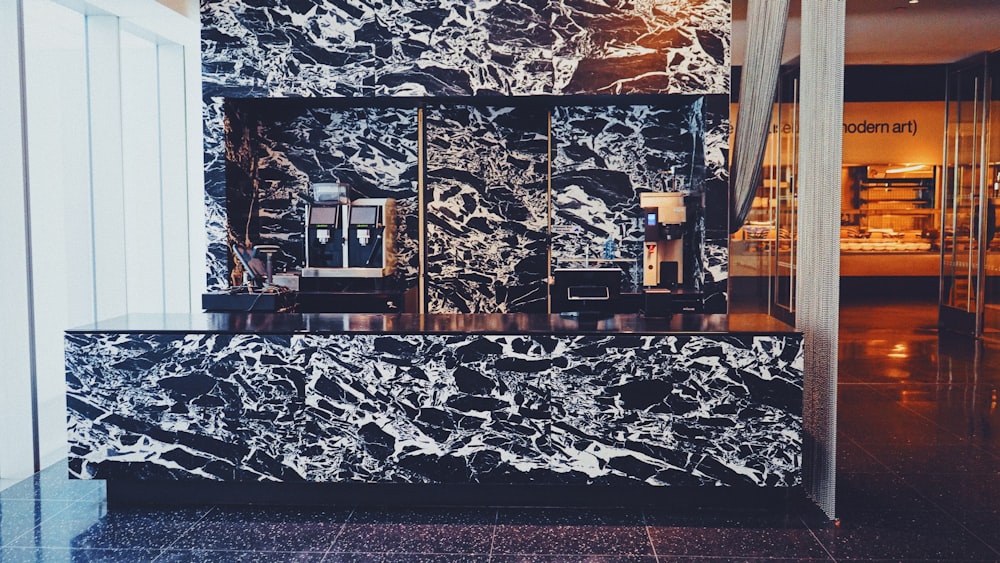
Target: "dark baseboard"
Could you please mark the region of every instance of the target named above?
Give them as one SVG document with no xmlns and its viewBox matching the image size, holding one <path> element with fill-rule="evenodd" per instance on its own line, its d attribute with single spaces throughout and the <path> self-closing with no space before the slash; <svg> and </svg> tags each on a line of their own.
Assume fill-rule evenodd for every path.
<svg viewBox="0 0 1000 563">
<path fill-rule="evenodd" d="M 781 511 L 807 503 L 801 487 L 713 487 L 637 487 L 577 485 L 522 485 L 456 484 L 439 485 L 366 483 L 276 483 L 272 482 L 232 483 L 205 481 L 116 481 L 107 482 L 108 507 L 167 505 L 178 506 L 219 505 L 428 507 L 586 507 L 590 508 L 637 507 L 684 511 L 712 509 Z"/>
</svg>

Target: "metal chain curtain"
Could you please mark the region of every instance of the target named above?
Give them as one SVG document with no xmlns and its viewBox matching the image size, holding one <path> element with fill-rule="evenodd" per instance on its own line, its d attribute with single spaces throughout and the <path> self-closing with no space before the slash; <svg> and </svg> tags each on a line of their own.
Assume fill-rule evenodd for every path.
<svg viewBox="0 0 1000 563">
<path fill-rule="evenodd" d="M 733 144 L 731 173 L 732 181 L 732 192 L 730 218 L 730 231 L 735 232 L 743 225 L 750 211 L 762 173 L 762 166 L 777 88 L 785 30 L 787 24 L 789 0 L 749 0 L 746 29 L 747 44 L 740 85 L 739 110 Z"/>
<path fill-rule="evenodd" d="M 835 518 L 835 460 L 837 411 L 836 404 L 838 351 L 840 256 L 839 250 L 841 195 L 844 42 L 846 9 L 845 0 L 802 0 L 801 60 L 800 65 L 799 209 L 797 225 L 798 258 L 796 325 L 804 335 L 804 370 L 805 374 L 804 405 L 805 438 L 803 468 L 806 491 L 829 518 Z"/>
</svg>

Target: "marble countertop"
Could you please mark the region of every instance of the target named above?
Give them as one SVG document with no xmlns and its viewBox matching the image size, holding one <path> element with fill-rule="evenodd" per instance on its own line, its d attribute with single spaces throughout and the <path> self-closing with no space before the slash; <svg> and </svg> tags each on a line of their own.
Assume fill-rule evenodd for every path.
<svg viewBox="0 0 1000 563">
<path fill-rule="evenodd" d="M 538 314 L 379 314 L 335 313 L 295 314 L 279 313 L 238 313 L 153 314 L 135 314 L 113 318 L 66 330 L 70 333 L 238 333 L 283 334 L 297 333 L 320 334 L 352 333 L 365 334 L 447 334 L 451 333 L 518 334 L 630 334 L 711 333 L 784 334 L 796 332 L 793 328 L 772 317 L 761 314 L 740 314 L 720 315 L 682 314 L 666 318 L 627 314 L 594 319 Z"/>
</svg>

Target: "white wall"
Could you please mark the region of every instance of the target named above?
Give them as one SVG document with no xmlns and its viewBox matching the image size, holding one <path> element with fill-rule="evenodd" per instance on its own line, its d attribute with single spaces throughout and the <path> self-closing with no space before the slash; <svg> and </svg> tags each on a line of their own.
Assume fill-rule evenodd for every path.
<svg viewBox="0 0 1000 563">
<path fill-rule="evenodd" d="M 0 208 L 0 244 L 4 245 L 0 257 L 0 313 L 4 320 L 3 336 L 0 340 L 0 420 L 0 479 L 21 477 L 33 472 L 32 372 L 33 342 L 31 331 L 25 330 L 31 323 L 29 271 L 26 267 L 30 259 L 27 233 L 25 185 L 26 175 L 22 137 L 22 110 L 19 3 L 2 0 L 0 4 L 0 132 L 0 170 L 4 171 L 1 192 L 4 200 Z"/>
<path fill-rule="evenodd" d="M 92 322 L 94 315 L 92 220 L 89 183 L 90 174 L 87 125 L 86 20 L 83 15 L 53 3 L 26 0 L 24 4 L 25 42 L 25 77 L 28 169 L 35 348 L 35 368 L 40 446 L 43 466 L 59 458 L 65 442 L 65 402 L 62 347 L 62 331 L 69 326 Z M 45 35 L 30 32 L 38 29 L 49 30 Z"/>
<path fill-rule="evenodd" d="M 203 245 L 202 202 L 190 196 L 203 194 L 200 115 L 199 24 L 151 0 L 17 0 L 0 2 L 0 112 L 5 205 L 0 207 L 0 242 L 5 243 L 0 279 L 5 328 L 0 350 L 0 478 L 18 478 L 66 457 L 65 382 L 63 364 L 63 332 L 68 328 L 123 314 L 197 311 L 204 284 Z"/>
</svg>

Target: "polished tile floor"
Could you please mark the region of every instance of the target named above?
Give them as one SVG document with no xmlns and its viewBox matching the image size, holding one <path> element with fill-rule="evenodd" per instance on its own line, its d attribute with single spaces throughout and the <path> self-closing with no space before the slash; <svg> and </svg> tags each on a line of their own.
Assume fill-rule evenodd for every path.
<svg viewBox="0 0 1000 563">
<path fill-rule="evenodd" d="M 350 510 L 238 509 L 210 506 L 180 509 L 107 510 L 102 483 L 67 481 L 62 463 L 0 490 L 0 562 L 76 561 L 239 562 L 351 561 L 516 562 L 797 561 L 1000 561 L 1000 407 L 997 395 L 1000 384 L 1000 350 L 941 335 L 935 330 L 936 307 L 925 302 L 845 304 L 841 317 L 837 526 L 789 502 L 780 509 L 564 509 L 476 509 Z"/>
</svg>

